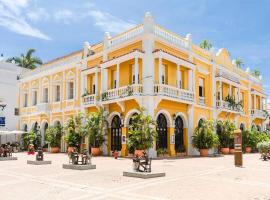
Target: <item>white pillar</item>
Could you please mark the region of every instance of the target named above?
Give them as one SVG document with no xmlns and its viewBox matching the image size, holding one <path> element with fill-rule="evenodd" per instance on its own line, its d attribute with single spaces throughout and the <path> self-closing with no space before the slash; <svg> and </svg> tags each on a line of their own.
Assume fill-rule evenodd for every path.
<svg viewBox="0 0 270 200">
<path fill-rule="evenodd" d="M 159 70 L 159 84 L 162 84 L 162 58 L 163 57 L 159 56 L 158 64 Z"/>
<path fill-rule="evenodd" d="M 229 85 L 229 95 L 232 96 L 232 85 Z"/>
<path fill-rule="evenodd" d="M 180 64 L 177 64 L 177 87 L 181 89 L 181 84 L 182 86 L 181 81 L 181 77 Z"/>
<path fill-rule="evenodd" d="M 138 62 L 138 58 L 136 55 L 135 60 L 135 73 L 134 71 L 135 75 L 135 84 L 138 84 L 139 82 L 138 78 L 139 72 L 139 66 Z"/>
<path fill-rule="evenodd" d="M 193 83 L 192 85 L 193 81 L 193 73 L 191 69 L 189 69 L 188 72 L 188 90 L 192 91 L 193 89 Z"/>
<path fill-rule="evenodd" d="M 188 155 L 193 155 L 197 152 L 195 152 L 193 147 L 192 144 L 193 128 L 194 112 L 194 105 L 189 105 L 188 108 L 188 148 L 187 152 L 188 150 Z"/>
<path fill-rule="evenodd" d="M 117 67 L 116 76 L 116 88 L 119 88 L 119 84 L 120 80 L 119 81 L 120 77 L 120 65 L 121 64 L 117 63 Z"/>
</svg>

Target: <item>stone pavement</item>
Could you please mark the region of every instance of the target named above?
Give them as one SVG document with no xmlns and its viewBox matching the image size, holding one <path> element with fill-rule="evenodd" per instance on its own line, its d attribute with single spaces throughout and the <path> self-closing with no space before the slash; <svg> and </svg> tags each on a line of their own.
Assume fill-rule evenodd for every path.
<svg viewBox="0 0 270 200">
<path fill-rule="evenodd" d="M 108 199 L 112 200 L 129 199 L 141 199 L 150 200 L 165 199 L 212 200 L 226 200 L 230 199 L 235 200 L 270 200 L 270 161 L 265 162 L 259 159 L 259 154 L 252 154 L 244 155 L 244 168 L 236 168 L 233 164 L 233 156 L 229 155 L 224 157 L 206 158 L 173 159 L 153 160 L 153 170 L 162 171 L 166 172 L 166 177 L 145 180 L 136 178 L 123 177 L 123 171 L 132 167 L 132 161 L 129 159 L 121 159 L 116 160 L 110 157 L 101 157 L 93 158 L 92 162 L 98 167 L 95 170 L 83 171 L 70 170 L 62 168 L 62 164 L 68 162 L 66 154 L 45 154 L 45 160 L 52 160 L 52 164 L 38 166 L 26 164 L 27 160 L 36 158 L 33 156 L 29 156 L 24 153 L 17 153 L 18 160 L 12 161 L 0 161 L 0 199 L 7 200 L 68 200 L 85 200 Z"/>
</svg>

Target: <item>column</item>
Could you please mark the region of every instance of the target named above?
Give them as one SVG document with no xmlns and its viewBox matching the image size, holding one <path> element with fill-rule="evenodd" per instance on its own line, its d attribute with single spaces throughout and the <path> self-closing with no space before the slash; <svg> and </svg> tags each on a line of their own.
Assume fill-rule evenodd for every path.
<svg viewBox="0 0 270 200">
<path fill-rule="evenodd" d="M 120 77 L 120 65 L 121 64 L 117 63 L 117 67 L 116 76 L 116 88 L 119 88 L 119 84 L 120 80 L 119 81 Z"/>
<path fill-rule="evenodd" d="M 193 83 L 192 85 L 193 81 L 193 70 L 190 69 L 188 72 L 188 90 L 192 91 L 193 89 Z"/>
<path fill-rule="evenodd" d="M 188 108 L 188 144 L 187 151 L 188 155 L 193 155 L 195 154 L 192 144 L 193 128 L 194 112 L 194 105 L 189 105 Z"/>
<path fill-rule="evenodd" d="M 95 86 L 95 95 L 98 95 L 98 73 L 96 69 L 94 80 Z"/>
<path fill-rule="evenodd" d="M 176 155 L 175 148 L 175 138 L 174 131 L 174 127 L 169 127 L 169 132 L 168 137 L 167 141 L 168 139 L 168 148 L 170 156 L 174 156 Z"/>
<path fill-rule="evenodd" d="M 232 85 L 229 85 L 229 95 L 232 96 Z"/>
<path fill-rule="evenodd" d="M 159 70 L 159 84 L 162 84 L 162 58 L 160 55 L 159 58 L 158 64 Z"/>
<path fill-rule="evenodd" d="M 139 72 L 139 66 L 138 62 L 138 58 L 136 55 L 135 60 L 135 84 L 139 84 L 139 79 L 138 81 L 139 76 L 138 78 Z"/>
<path fill-rule="evenodd" d="M 181 89 L 181 77 L 180 64 L 177 64 L 177 87 Z"/>
<path fill-rule="evenodd" d="M 121 137 L 122 142 L 121 155 L 123 157 L 127 156 L 128 154 L 128 150 L 126 142 L 128 130 L 128 127 L 124 126 L 122 128 L 122 139 Z"/>
<path fill-rule="evenodd" d="M 103 92 L 107 90 L 108 86 L 108 70 L 106 68 L 102 68 L 101 71 L 101 92 Z"/>
</svg>

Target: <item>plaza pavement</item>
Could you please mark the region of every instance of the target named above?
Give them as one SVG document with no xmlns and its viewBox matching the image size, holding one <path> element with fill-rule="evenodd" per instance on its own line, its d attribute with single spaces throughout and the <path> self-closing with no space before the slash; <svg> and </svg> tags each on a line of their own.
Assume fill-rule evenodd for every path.
<svg viewBox="0 0 270 200">
<path fill-rule="evenodd" d="M 13 154 L 18 157 L 18 161 L 0 161 L 0 200 L 86 200 L 107 199 L 111 200 L 130 199 L 143 199 L 147 200 L 162 199 L 172 199 L 179 200 L 183 199 L 194 200 L 270 200 L 270 161 L 263 161 L 259 159 L 259 154 L 252 154 L 244 155 L 244 168 L 234 168 L 232 155 L 222 157 L 206 158 L 171 159 L 153 160 L 153 171 L 166 171 L 166 177 L 151 179 L 141 179 L 126 177 L 122 177 L 123 170 L 131 169 L 132 163 L 131 159 L 125 159 L 121 158 L 117 160 L 110 157 L 97 157 L 92 159 L 93 164 L 97 165 L 97 170 L 78 171 L 62 169 L 62 164 L 68 162 L 67 154 L 45 154 L 45 160 L 52 160 L 52 165 L 35 166 L 26 164 L 27 159 L 34 159 L 34 156 L 29 156 L 24 153 Z"/>
</svg>

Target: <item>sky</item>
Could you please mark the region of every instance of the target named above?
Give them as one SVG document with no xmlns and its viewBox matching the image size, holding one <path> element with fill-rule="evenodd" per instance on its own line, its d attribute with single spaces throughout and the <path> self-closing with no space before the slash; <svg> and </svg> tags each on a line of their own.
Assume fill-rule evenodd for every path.
<svg viewBox="0 0 270 200">
<path fill-rule="evenodd" d="M 144 13 L 148 11 L 151 12 L 156 23 L 184 37 L 187 34 L 191 32 L 194 44 L 198 44 L 204 39 L 208 39 L 213 45 L 216 51 L 220 48 L 227 48 L 231 54 L 232 60 L 238 57 L 243 60 L 244 64 L 243 68 L 257 69 L 261 71 L 266 92 L 270 95 L 270 72 L 269 68 L 270 58 L 270 1 L 266 0 L 189 0 L 45 0 L 0 0 L 0 54 L 4 54 L 5 58 L 16 56 L 26 52 L 30 48 L 36 49 L 35 55 L 39 57 L 45 62 L 77 50 L 82 49 L 83 44 L 86 40 L 91 44 L 95 44 L 103 39 L 104 32 L 109 32 L 114 35 L 130 28 L 142 22 Z"/>
</svg>

